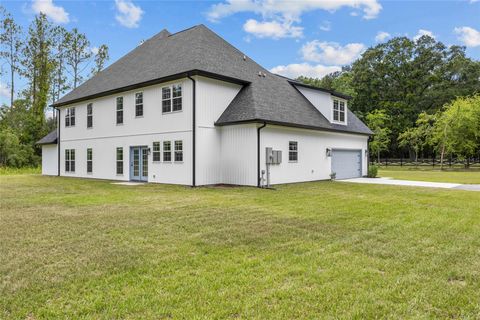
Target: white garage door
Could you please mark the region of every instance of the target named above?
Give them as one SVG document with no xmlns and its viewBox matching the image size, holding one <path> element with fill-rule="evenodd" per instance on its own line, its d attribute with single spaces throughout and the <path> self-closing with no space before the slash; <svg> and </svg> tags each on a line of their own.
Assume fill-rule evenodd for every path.
<svg viewBox="0 0 480 320">
<path fill-rule="evenodd" d="M 336 179 L 344 179 L 360 177 L 362 176 L 361 167 L 361 150 L 337 150 L 333 149 L 332 152 L 332 172 L 336 172 Z"/>
</svg>

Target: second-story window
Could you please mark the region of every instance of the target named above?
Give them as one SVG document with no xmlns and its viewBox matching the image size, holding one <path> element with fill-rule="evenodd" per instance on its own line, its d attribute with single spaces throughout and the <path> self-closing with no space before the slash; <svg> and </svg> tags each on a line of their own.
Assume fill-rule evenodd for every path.
<svg viewBox="0 0 480 320">
<path fill-rule="evenodd" d="M 68 127 L 75 126 L 75 109 L 74 107 L 72 108 L 67 108 L 65 111 L 65 127 Z"/>
<path fill-rule="evenodd" d="M 165 87 L 162 88 L 162 112 L 165 113 L 173 112 L 182 110 L 182 87 L 179 83 L 171 86 Z"/>
<path fill-rule="evenodd" d="M 123 124 L 123 97 L 117 97 L 116 100 L 116 124 Z"/>
<path fill-rule="evenodd" d="M 135 93 L 135 116 L 138 117 L 142 117 L 143 115 L 143 92 L 137 92 L 139 93 Z"/>
<path fill-rule="evenodd" d="M 87 104 L 87 128 L 92 128 L 93 126 L 93 112 L 92 103 L 88 103 L 90 104 Z"/>
<path fill-rule="evenodd" d="M 345 112 L 346 114 L 345 106 L 345 102 L 340 100 L 334 99 L 333 104 L 333 121 L 340 122 L 345 122 Z"/>
</svg>

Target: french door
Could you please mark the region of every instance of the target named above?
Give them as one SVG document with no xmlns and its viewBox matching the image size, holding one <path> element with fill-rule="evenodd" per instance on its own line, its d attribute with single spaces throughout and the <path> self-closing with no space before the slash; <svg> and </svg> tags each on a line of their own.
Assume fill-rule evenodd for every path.
<svg viewBox="0 0 480 320">
<path fill-rule="evenodd" d="M 130 180 L 139 181 L 148 181 L 148 147 L 144 146 L 136 146 L 130 148 Z"/>
</svg>

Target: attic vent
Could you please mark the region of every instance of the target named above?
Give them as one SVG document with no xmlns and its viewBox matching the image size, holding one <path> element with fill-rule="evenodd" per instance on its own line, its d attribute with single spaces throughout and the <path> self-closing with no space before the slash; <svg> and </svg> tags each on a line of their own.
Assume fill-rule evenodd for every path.
<svg viewBox="0 0 480 320">
<path fill-rule="evenodd" d="M 246 61 L 246 59 L 247 59 L 245 55 L 243 55 L 243 60 Z"/>
<path fill-rule="evenodd" d="M 260 70 L 258 73 L 259 78 L 260 77 L 262 77 L 262 72 Z"/>
</svg>

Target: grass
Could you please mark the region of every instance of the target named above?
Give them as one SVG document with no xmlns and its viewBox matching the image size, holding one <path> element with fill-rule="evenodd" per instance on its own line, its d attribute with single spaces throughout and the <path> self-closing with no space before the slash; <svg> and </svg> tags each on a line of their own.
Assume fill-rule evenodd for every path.
<svg viewBox="0 0 480 320">
<path fill-rule="evenodd" d="M 8 167 L 0 166 L 0 176 L 5 175 L 10 175 L 29 174 L 41 174 L 41 167 L 24 167 L 20 168 Z"/>
<path fill-rule="evenodd" d="M 378 175 L 380 177 L 389 177 L 402 180 L 411 180 L 435 182 L 443 182 L 467 184 L 480 184 L 480 169 L 445 169 L 445 170 L 417 167 L 380 167 Z"/>
<path fill-rule="evenodd" d="M 480 315 L 480 200 L 478 193 L 466 191 L 324 182 L 307 183 L 279 186 L 276 191 L 251 188 L 192 188 L 151 184 L 133 187 L 113 185 L 106 181 L 101 181 L 27 175 L 0 176 L 0 319 L 139 319 L 230 319 L 399 318 L 453 318 L 478 319 Z"/>
</svg>

